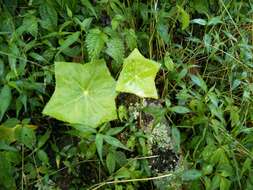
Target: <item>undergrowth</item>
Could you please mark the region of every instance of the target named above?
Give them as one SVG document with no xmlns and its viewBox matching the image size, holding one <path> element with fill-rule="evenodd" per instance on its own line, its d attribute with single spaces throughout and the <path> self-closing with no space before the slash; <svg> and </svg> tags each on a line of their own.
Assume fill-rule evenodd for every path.
<svg viewBox="0 0 253 190">
<path fill-rule="evenodd" d="M 252 164 L 253 154 L 253 77 L 253 4 L 251 0 L 238 1 L 234 0 L 177 0 L 122 1 L 116 0 L 35 0 L 0 0 L 0 168 L 0 189 L 10 190 L 15 189 L 113 189 L 117 190 L 150 189 L 253 189 L 253 168 Z M 157 103 L 144 103 L 149 100 L 126 93 L 117 96 L 116 102 L 118 119 L 103 123 L 93 128 L 76 124 L 63 122 L 41 114 L 55 89 L 54 62 L 73 62 L 83 64 L 103 59 L 113 78 L 118 79 L 125 59 L 136 47 L 146 58 L 158 62 L 161 66 L 155 80 L 158 97 Z M 160 139 L 166 133 L 163 127 L 167 127 L 172 150 L 163 151 L 151 146 L 149 132 L 162 124 L 161 131 L 157 133 Z M 159 156 L 169 161 L 174 155 L 177 164 L 166 171 L 161 164 L 162 171 L 153 170 L 152 161 Z M 160 164 L 166 163 L 160 160 Z"/>
</svg>

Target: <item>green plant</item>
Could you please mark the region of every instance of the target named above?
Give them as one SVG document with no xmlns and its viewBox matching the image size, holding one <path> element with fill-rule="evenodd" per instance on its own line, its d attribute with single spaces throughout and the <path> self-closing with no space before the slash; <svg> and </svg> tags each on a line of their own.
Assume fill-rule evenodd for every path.
<svg viewBox="0 0 253 190">
<path fill-rule="evenodd" d="M 155 88 L 154 79 L 157 72 L 158 72 L 159 66 L 156 62 L 145 59 L 136 48 L 124 62 L 124 67 L 120 74 L 117 85 L 111 76 L 104 61 L 100 60 L 94 60 L 93 62 L 83 65 L 72 63 L 59 62 L 55 64 L 56 80 L 56 89 L 51 99 L 42 112 L 45 114 L 70 123 L 82 124 L 87 126 L 96 127 L 100 124 L 117 118 L 115 102 L 114 101 L 116 97 L 116 90 L 119 92 L 129 92 L 134 93 L 142 97 L 152 97 L 157 98 L 157 93 Z"/>
<path fill-rule="evenodd" d="M 151 0 L 147 1 L 111 0 L 92 1 L 84 0 L 40 0 L 34 1 L 0 0 L 0 171 L 0 189 L 149 189 L 252 189 L 252 149 L 253 141 L 252 134 L 253 106 L 251 97 L 253 93 L 252 78 L 252 18 L 253 6 L 250 0 L 239 1 L 231 0 Z M 104 62 L 100 68 L 108 73 L 112 85 L 109 109 L 100 109 L 98 115 L 107 114 L 113 116 L 101 120 L 96 117 L 88 126 L 86 122 L 95 115 L 88 112 L 85 120 L 79 118 L 75 121 L 64 119 L 65 124 L 41 113 L 57 86 L 57 72 L 55 63 L 70 64 L 78 70 L 92 70 L 94 65 Z M 154 64 L 154 71 L 160 69 L 156 75 L 152 71 L 149 80 L 152 85 L 132 80 L 138 88 L 143 85 L 150 88 L 148 97 L 159 98 L 155 100 L 129 89 L 121 79 L 125 79 L 125 70 L 129 69 L 124 62 L 124 58 L 136 48 L 149 60 L 157 60 L 161 66 Z M 173 170 L 156 172 L 151 163 L 155 161 L 155 166 L 167 156 L 167 160 L 162 166 L 163 170 L 175 153 L 179 156 L 178 166 Z M 171 150 L 163 151 L 151 147 L 149 142 L 153 139 L 171 145 Z M 120 79 L 123 85 L 121 94 L 116 92 Z M 66 117 L 76 112 L 69 112 Z M 144 63 L 137 67 L 143 68 Z M 164 136 L 169 141 L 163 141 Z"/>
</svg>

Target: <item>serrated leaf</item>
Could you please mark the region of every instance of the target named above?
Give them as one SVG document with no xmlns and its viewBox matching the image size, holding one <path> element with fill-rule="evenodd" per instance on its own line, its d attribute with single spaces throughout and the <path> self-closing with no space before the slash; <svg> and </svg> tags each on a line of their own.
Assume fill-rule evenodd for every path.
<svg viewBox="0 0 253 190">
<path fill-rule="evenodd" d="M 192 170 L 187 170 L 183 173 L 182 178 L 182 180 L 186 181 L 190 181 L 198 179 L 202 176 L 202 173 L 199 171 L 195 169 L 190 169 Z"/>
<path fill-rule="evenodd" d="M 53 95 L 43 110 L 43 114 L 48 115 L 60 120 L 71 123 L 83 124 L 87 126 L 95 127 L 104 122 L 107 122 L 117 118 L 115 102 L 116 93 L 115 90 L 115 80 L 111 77 L 110 73 L 103 60 L 96 60 L 96 61 L 83 65 L 75 63 L 65 62 L 56 62 L 55 65 L 56 87 Z"/>
<path fill-rule="evenodd" d="M 132 29 L 126 29 L 125 34 L 125 38 L 127 46 L 131 51 L 135 49 L 136 47 L 137 49 L 137 37 L 134 30 Z"/>
<path fill-rule="evenodd" d="M 114 59 L 117 63 L 121 64 L 123 62 L 124 52 L 124 44 L 122 40 L 120 38 L 116 37 L 117 38 L 113 38 L 108 41 L 107 46 L 106 53 Z"/>
<path fill-rule="evenodd" d="M 11 102 L 12 96 L 10 87 L 7 85 L 6 85 L 1 89 L 0 96 L 0 101 L 1 99 L 0 108 L 0 121 L 1 121 L 10 104 Z"/>
<path fill-rule="evenodd" d="M 97 29 L 91 29 L 87 35 L 86 40 L 85 40 L 89 56 L 90 60 L 93 60 L 99 57 L 100 52 L 101 52 L 105 45 L 105 43 L 107 40 L 107 36 L 101 30 Z"/>
<path fill-rule="evenodd" d="M 154 80 L 155 80 L 156 73 L 157 73 L 161 65 L 154 61 L 147 59 L 140 53 L 138 49 L 135 49 L 124 61 L 123 68 L 120 74 L 119 78 L 117 82 L 116 89 L 117 91 L 122 92 L 132 93 L 142 97 L 158 98 Z"/>
</svg>

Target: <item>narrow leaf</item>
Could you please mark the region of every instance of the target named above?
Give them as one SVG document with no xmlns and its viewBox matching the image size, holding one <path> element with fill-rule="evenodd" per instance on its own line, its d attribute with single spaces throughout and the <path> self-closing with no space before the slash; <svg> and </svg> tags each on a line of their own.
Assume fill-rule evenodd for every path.
<svg viewBox="0 0 253 190">
<path fill-rule="evenodd" d="M 207 86 L 205 82 L 200 76 L 192 75 L 190 76 L 193 83 L 197 85 L 205 92 L 207 92 Z"/>
<path fill-rule="evenodd" d="M 174 127 L 172 129 L 172 138 L 175 144 L 174 147 L 176 152 L 178 152 L 180 148 L 180 130 L 179 132 L 178 128 Z"/>
<path fill-rule="evenodd" d="M 110 174 L 114 172 L 115 171 L 116 161 L 115 155 L 111 152 L 109 152 L 106 158 L 106 165 L 110 173 Z"/>
<path fill-rule="evenodd" d="M 117 147 L 127 150 L 129 149 L 124 145 L 117 139 L 113 137 L 106 135 L 103 136 L 103 137 L 106 142 L 111 145 Z"/>
<path fill-rule="evenodd" d="M 183 7 L 177 6 L 179 12 L 181 17 L 180 16 L 180 20 L 182 27 L 181 25 L 182 30 L 184 30 L 189 26 L 190 22 L 190 18 L 189 14 L 182 8 Z"/>
<path fill-rule="evenodd" d="M 76 32 L 72 34 L 67 37 L 66 39 L 61 45 L 58 49 L 60 50 L 58 51 L 62 51 L 67 48 L 78 40 L 80 33 L 81 32 Z"/>
<path fill-rule="evenodd" d="M 96 137 L 95 141 L 96 143 L 97 151 L 101 161 L 103 161 L 102 152 L 103 154 L 103 135 L 101 134 L 97 134 Z"/>
<path fill-rule="evenodd" d="M 1 99 L 0 108 L 0 121 L 1 121 L 10 104 L 11 102 L 12 97 L 11 92 L 11 90 L 8 85 L 6 85 L 1 89 L 0 96 L 0 101 Z"/>
<path fill-rule="evenodd" d="M 186 107 L 182 106 L 175 106 L 168 109 L 171 109 L 169 110 L 176 113 L 183 114 L 191 112 L 191 110 Z"/>
</svg>

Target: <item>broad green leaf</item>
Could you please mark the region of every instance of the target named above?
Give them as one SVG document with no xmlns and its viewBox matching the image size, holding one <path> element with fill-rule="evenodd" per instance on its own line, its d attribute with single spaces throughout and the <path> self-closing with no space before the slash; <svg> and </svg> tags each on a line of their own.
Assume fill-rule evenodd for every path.
<svg viewBox="0 0 253 190">
<path fill-rule="evenodd" d="M 0 140 L 5 140 L 6 142 L 11 143 L 15 141 L 16 140 L 15 135 L 15 131 L 16 127 L 7 127 L 3 124 L 4 125 L 0 125 Z"/>
<path fill-rule="evenodd" d="M 18 127 L 20 128 L 16 128 L 15 132 L 15 136 L 18 141 L 23 144 L 30 149 L 33 149 L 36 141 L 36 137 L 34 132 L 32 128 L 24 127 Z"/>
<path fill-rule="evenodd" d="M 105 137 L 101 134 L 97 134 L 96 137 L 95 141 L 97 150 L 99 156 L 101 161 L 103 160 L 103 153 L 102 155 L 103 151 L 103 137 Z"/>
<path fill-rule="evenodd" d="M 65 62 L 56 62 L 55 67 L 56 87 L 53 95 L 42 112 L 45 114 L 66 122 L 82 124 L 95 127 L 104 122 L 107 122 L 117 118 L 115 102 L 116 93 L 115 90 L 115 82 L 106 66 L 105 62 L 102 60 L 96 60 L 96 61 L 83 65 L 75 63 Z"/>
<path fill-rule="evenodd" d="M 49 159 L 45 151 L 43 150 L 38 150 L 37 155 L 40 161 L 41 161 L 45 164 L 48 164 L 49 160 Z"/>
<path fill-rule="evenodd" d="M 0 101 L 1 99 L 0 108 L 0 121 L 1 121 L 10 104 L 11 102 L 12 97 L 11 92 L 11 90 L 8 85 L 6 85 L 1 89 L 0 96 Z"/>
<path fill-rule="evenodd" d="M 160 66 L 157 62 L 147 59 L 140 53 L 138 49 L 135 49 L 124 61 L 123 68 L 120 74 L 119 78 L 117 82 L 116 89 L 117 91 L 122 92 L 132 93 L 142 97 L 158 98 L 154 80 L 155 80 L 156 73 L 157 73 L 160 67 Z"/>
<path fill-rule="evenodd" d="M 189 26 L 190 22 L 190 18 L 189 14 L 182 8 L 183 7 L 177 6 L 180 16 L 180 20 L 182 27 L 181 25 L 182 30 L 184 30 Z"/>
<path fill-rule="evenodd" d="M 117 158 L 115 156 L 112 152 L 110 152 L 107 154 L 106 161 L 106 165 L 110 173 L 110 174 L 114 172 L 115 171 L 116 161 Z"/>
<path fill-rule="evenodd" d="M 203 174 L 199 171 L 195 169 L 190 169 L 192 170 L 187 170 L 183 173 L 182 178 L 182 180 L 187 181 L 195 180 L 200 178 L 202 175 Z"/>
</svg>

